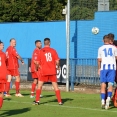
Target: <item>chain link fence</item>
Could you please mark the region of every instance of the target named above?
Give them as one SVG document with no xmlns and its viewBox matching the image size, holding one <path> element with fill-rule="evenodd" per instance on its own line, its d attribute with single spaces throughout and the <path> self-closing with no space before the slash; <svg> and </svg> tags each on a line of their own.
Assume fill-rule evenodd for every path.
<svg viewBox="0 0 117 117">
<path fill-rule="evenodd" d="M 98 75 L 97 74 L 97 53 L 98 49 L 103 43 L 102 44 L 102 39 L 104 35 L 110 33 L 114 33 L 116 38 L 117 34 L 117 30 L 116 25 L 117 27 L 117 21 L 116 23 L 117 17 L 114 15 L 117 15 L 117 0 L 70 0 L 70 80 L 72 84 L 71 85 L 75 84 L 74 83 L 78 84 L 93 85 L 100 85 L 100 79 Z M 97 27 L 99 29 L 99 33 L 98 34 L 94 34 L 92 33 L 92 29 L 93 27 Z"/>
</svg>

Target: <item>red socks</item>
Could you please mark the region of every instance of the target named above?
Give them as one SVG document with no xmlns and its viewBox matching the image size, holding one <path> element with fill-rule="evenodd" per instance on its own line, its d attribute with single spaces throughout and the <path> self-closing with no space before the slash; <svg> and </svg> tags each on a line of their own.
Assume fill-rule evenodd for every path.
<svg viewBox="0 0 117 117">
<path fill-rule="evenodd" d="M 19 90 L 20 82 L 15 82 L 16 92 L 17 95 L 19 92 Z"/>
<path fill-rule="evenodd" d="M 6 92 L 8 93 L 10 89 L 10 82 L 7 82 L 6 85 Z"/>
<path fill-rule="evenodd" d="M 58 103 L 62 102 L 60 92 L 60 90 L 57 90 L 55 91 L 58 102 Z"/>
<path fill-rule="evenodd" d="M 0 97 L 0 109 L 2 107 L 3 103 L 3 99 L 4 98 Z"/>
<path fill-rule="evenodd" d="M 60 90 L 56 90 L 55 93 L 56 93 L 56 97 L 58 101 L 58 103 L 62 102 L 61 97 Z"/>
<path fill-rule="evenodd" d="M 36 92 L 36 102 L 40 101 L 40 99 L 41 89 L 37 89 Z"/>
<path fill-rule="evenodd" d="M 34 92 L 36 87 L 36 84 L 34 83 L 32 83 L 31 95 L 34 96 Z"/>
</svg>

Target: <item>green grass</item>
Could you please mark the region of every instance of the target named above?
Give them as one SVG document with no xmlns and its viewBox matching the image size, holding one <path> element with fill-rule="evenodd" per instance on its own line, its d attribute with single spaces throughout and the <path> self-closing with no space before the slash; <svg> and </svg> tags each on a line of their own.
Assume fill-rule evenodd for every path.
<svg viewBox="0 0 117 117">
<path fill-rule="evenodd" d="M 63 106 L 58 105 L 56 98 L 53 91 L 44 91 L 42 92 L 43 96 L 41 99 L 40 105 L 32 105 L 32 103 L 34 99 L 30 99 L 30 91 L 28 90 L 21 91 L 22 93 L 25 97 L 21 98 L 18 98 L 14 96 L 14 90 L 12 90 L 11 93 L 12 94 L 12 98 L 5 98 L 4 104 L 1 110 L 0 111 L 0 117 L 112 117 L 110 116 L 114 117 L 117 116 L 117 109 L 112 106 L 111 107 L 109 110 L 101 109 L 100 104 L 100 95 L 98 94 L 85 94 L 70 92 L 71 93 L 62 92 L 62 97 L 64 104 Z"/>
</svg>

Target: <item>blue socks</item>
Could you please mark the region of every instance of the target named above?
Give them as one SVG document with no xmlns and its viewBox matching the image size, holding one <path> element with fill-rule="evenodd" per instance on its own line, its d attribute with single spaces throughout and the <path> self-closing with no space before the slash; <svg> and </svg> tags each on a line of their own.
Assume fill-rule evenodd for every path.
<svg viewBox="0 0 117 117">
<path fill-rule="evenodd" d="M 101 100 L 105 100 L 106 93 L 105 95 L 105 93 L 101 93 Z"/>
<path fill-rule="evenodd" d="M 113 92 L 108 92 L 108 97 L 110 97 L 111 99 L 112 93 Z"/>
</svg>

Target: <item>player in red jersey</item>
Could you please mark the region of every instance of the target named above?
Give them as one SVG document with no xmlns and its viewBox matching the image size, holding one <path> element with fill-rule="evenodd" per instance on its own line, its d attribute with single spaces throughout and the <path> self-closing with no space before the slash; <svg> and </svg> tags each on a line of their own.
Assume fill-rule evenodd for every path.
<svg viewBox="0 0 117 117">
<path fill-rule="evenodd" d="M 31 93 L 31 94 L 30 98 L 34 98 L 34 94 L 36 86 L 38 82 L 38 73 L 36 68 L 35 65 L 37 61 L 37 59 L 39 52 L 42 47 L 42 44 L 40 40 L 36 40 L 35 43 L 36 47 L 34 51 L 33 52 L 32 58 L 31 61 L 31 71 L 32 77 L 34 80 L 32 84 Z M 39 96 L 42 97 L 42 95 Z"/>
<path fill-rule="evenodd" d="M 113 102 L 115 107 L 117 107 L 117 88 L 116 86 L 114 93 L 113 98 L 112 96 L 112 100 Z M 114 45 L 114 47 L 115 45 L 117 49 L 117 44 L 114 40 L 114 34 L 110 33 L 108 35 L 110 38 L 110 43 Z M 117 85 L 117 69 L 116 72 L 115 82 Z M 117 60 L 116 63 L 117 65 Z"/>
<path fill-rule="evenodd" d="M 21 95 L 19 91 L 20 90 L 19 85 L 20 87 L 20 74 L 18 69 L 19 67 L 18 58 L 20 60 L 23 65 L 24 63 L 24 62 L 22 58 L 20 57 L 15 48 L 16 44 L 16 40 L 13 38 L 11 39 L 10 40 L 10 45 L 6 50 L 7 64 L 7 73 L 8 77 L 6 87 L 6 97 L 10 97 L 11 95 L 9 93 L 10 87 L 10 83 L 13 75 L 16 79 L 15 84 L 16 89 L 16 93 L 15 96 L 18 97 L 23 97 L 22 93 Z"/>
<path fill-rule="evenodd" d="M 51 81 L 54 88 L 55 92 L 59 105 L 62 105 L 62 102 L 59 88 L 58 87 L 56 73 L 57 75 L 56 70 L 56 66 L 57 64 L 57 69 L 60 69 L 59 62 L 59 58 L 57 53 L 56 50 L 55 50 L 52 48 L 50 48 L 50 40 L 49 38 L 45 38 L 44 41 L 44 48 L 41 49 L 38 56 L 39 66 L 41 74 L 41 76 L 38 83 L 38 87 L 36 91 L 36 100 L 34 101 L 34 105 L 38 105 L 40 100 L 40 96 L 42 88 L 42 87 L 45 81 L 46 82 Z"/>
<path fill-rule="evenodd" d="M 2 43 L 0 40 L 0 109 L 2 107 L 3 103 L 3 93 L 5 90 L 5 86 L 7 79 L 6 80 L 7 74 L 6 61 L 6 56 L 4 52 L 2 52 L 2 51 L 4 47 L 3 41 Z"/>
</svg>

